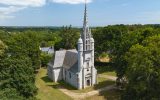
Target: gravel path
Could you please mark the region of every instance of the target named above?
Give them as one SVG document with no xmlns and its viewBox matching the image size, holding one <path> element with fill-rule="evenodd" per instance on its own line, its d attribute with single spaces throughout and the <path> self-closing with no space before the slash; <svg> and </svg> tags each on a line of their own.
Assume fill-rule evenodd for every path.
<svg viewBox="0 0 160 100">
<path fill-rule="evenodd" d="M 115 88 L 115 85 L 109 85 L 111 86 L 107 86 L 107 87 L 96 90 L 91 91 L 86 93 L 75 93 L 64 88 L 60 88 L 58 89 L 67 95 L 71 97 L 75 100 L 77 100 L 84 99 L 84 98 L 92 96 L 98 94 L 103 91 L 111 90 L 111 89 Z"/>
<path fill-rule="evenodd" d="M 84 98 L 92 96 L 98 94 L 103 91 L 111 90 L 111 89 L 115 88 L 115 85 L 109 85 L 111 86 L 107 86 L 103 88 L 96 90 L 91 91 L 86 93 L 76 93 L 69 90 L 65 88 L 61 87 L 58 89 L 67 95 L 71 97 L 75 100 L 77 100 L 84 99 Z M 116 78 L 117 77 L 106 75 L 99 75 L 99 77 L 108 78 L 106 79 L 114 80 L 115 82 Z"/>
</svg>

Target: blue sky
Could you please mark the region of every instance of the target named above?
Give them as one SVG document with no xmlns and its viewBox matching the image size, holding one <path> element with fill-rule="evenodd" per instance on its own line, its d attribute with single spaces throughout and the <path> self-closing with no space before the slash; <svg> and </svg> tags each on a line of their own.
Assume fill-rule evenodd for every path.
<svg viewBox="0 0 160 100">
<path fill-rule="evenodd" d="M 0 0 L 0 26 L 60 26 L 67 25 L 78 26 L 82 26 L 83 17 L 84 9 L 84 0 Z M 89 25 L 92 26 L 102 26 L 118 24 L 160 24 L 160 0 L 88 0 L 88 9 Z"/>
</svg>

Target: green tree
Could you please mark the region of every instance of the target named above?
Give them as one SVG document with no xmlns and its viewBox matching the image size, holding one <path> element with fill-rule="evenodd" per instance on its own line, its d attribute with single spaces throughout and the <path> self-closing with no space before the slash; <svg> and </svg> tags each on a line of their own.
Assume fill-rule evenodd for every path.
<svg viewBox="0 0 160 100">
<path fill-rule="evenodd" d="M 16 89 L 19 94 L 26 98 L 32 97 L 36 94 L 37 90 L 37 89 L 34 83 L 35 83 L 35 79 L 34 70 L 32 66 L 31 60 L 28 58 L 21 56 L 20 58 L 10 57 L 8 59 L 8 57 L 2 60 L 0 60 L 0 89 L 4 90 L 4 89 L 8 88 L 12 88 Z"/>
<path fill-rule="evenodd" d="M 158 100 L 160 97 L 159 95 L 160 91 L 158 88 L 160 88 L 160 68 L 159 70 L 160 64 L 160 35 L 156 36 L 149 37 L 143 41 L 142 45 L 137 44 L 133 46 L 132 47 L 126 55 L 126 60 L 128 64 L 128 66 L 126 75 L 128 82 L 128 86 L 127 84 L 126 90 L 123 96 L 123 99 L 128 100 L 128 99 L 131 100 Z"/>
<path fill-rule="evenodd" d="M 0 57 L 3 55 L 7 47 L 0 39 Z"/>
<path fill-rule="evenodd" d="M 47 67 L 47 65 L 51 59 L 53 55 L 48 54 L 44 53 L 41 53 L 41 58 L 40 56 L 41 62 L 41 66 L 46 67 Z"/>
<path fill-rule="evenodd" d="M 25 99 L 21 96 L 20 95 L 16 90 L 17 89 L 11 88 L 5 88 L 7 89 L 0 90 L 0 96 L 1 100 L 23 100 Z"/>
<path fill-rule="evenodd" d="M 39 37 L 37 33 L 32 31 L 26 31 L 23 33 L 19 33 L 11 35 L 10 41 L 7 42 L 9 43 L 7 43 L 9 47 L 8 50 L 9 53 L 13 56 L 23 56 L 21 55 L 29 57 L 31 59 L 33 67 L 34 67 L 34 70 L 38 69 L 40 65 L 40 50 L 39 48 L 40 44 Z"/>
<path fill-rule="evenodd" d="M 79 30 L 71 27 L 72 26 L 67 27 L 67 25 L 65 28 L 64 26 L 60 32 L 59 36 L 60 36 L 62 40 L 55 45 L 55 48 L 58 49 L 62 48 L 65 49 L 75 49 L 77 44 L 77 41 L 80 36 L 79 34 Z"/>
</svg>

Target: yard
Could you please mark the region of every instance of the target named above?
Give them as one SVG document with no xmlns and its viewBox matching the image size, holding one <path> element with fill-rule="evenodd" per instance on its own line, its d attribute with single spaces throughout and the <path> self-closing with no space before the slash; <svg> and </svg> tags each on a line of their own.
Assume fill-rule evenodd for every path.
<svg viewBox="0 0 160 100">
<path fill-rule="evenodd" d="M 72 100 L 72 98 L 66 95 L 55 87 L 59 84 L 58 83 L 54 83 L 50 80 L 48 78 L 46 74 L 47 72 L 47 70 L 42 68 L 43 69 L 40 69 L 38 74 L 36 76 L 36 85 L 39 90 L 38 91 L 38 95 L 36 97 L 41 100 Z"/>
<path fill-rule="evenodd" d="M 72 100 L 72 98 L 66 95 L 57 88 L 60 87 L 64 87 L 71 91 L 75 93 L 84 93 L 94 90 L 98 89 L 111 85 L 113 85 L 115 82 L 111 80 L 105 78 L 99 77 L 98 78 L 99 84 L 95 85 L 96 86 L 91 87 L 81 90 L 77 90 L 73 87 L 68 84 L 66 84 L 66 83 L 62 81 L 58 83 L 54 83 L 50 80 L 48 79 L 47 74 L 46 76 L 47 70 L 43 68 L 41 69 L 40 69 L 38 74 L 36 76 L 36 86 L 37 86 L 39 90 L 38 89 L 38 93 L 36 97 L 41 100 Z M 108 98 L 108 100 L 117 100 L 119 98 L 120 92 L 115 90 L 110 90 L 112 91 L 107 91 L 103 92 L 98 95 L 93 96 L 88 98 L 85 99 L 87 100 L 106 100 L 104 99 Z M 105 74 L 107 75 L 106 72 Z M 112 71 L 111 73 L 113 73 Z M 117 99 L 114 99 L 115 98 Z"/>
<path fill-rule="evenodd" d="M 114 89 L 109 91 L 104 91 L 97 95 L 95 95 L 91 97 L 89 97 L 83 100 L 120 100 L 120 94 L 121 96 L 120 92 L 122 92 Z"/>
</svg>

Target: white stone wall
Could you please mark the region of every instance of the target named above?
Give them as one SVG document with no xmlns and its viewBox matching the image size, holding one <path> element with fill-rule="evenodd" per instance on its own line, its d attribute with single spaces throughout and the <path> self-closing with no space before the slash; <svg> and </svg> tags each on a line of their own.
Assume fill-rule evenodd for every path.
<svg viewBox="0 0 160 100">
<path fill-rule="evenodd" d="M 53 79 L 53 70 L 49 65 L 47 68 L 47 72 L 48 76 L 52 81 Z"/>
<path fill-rule="evenodd" d="M 53 80 L 54 82 L 58 82 L 58 81 L 62 80 L 63 76 L 61 75 L 63 75 L 62 68 L 56 68 L 58 69 L 53 69 Z"/>
<path fill-rule="evenodd" d="M 66 80 L 65 81 L 76 88 L 78 88 L 78 81 L 77 74 L 71 73 L 73 72 L 66 71 Z M 71 78 L 70 76 L 71 74 Z"/>
<path fill-rule="evenodd" d="M 78 89 L 83 89 L 82 85 L 83 87 L 83 78 L 82 80 L 83 77 L 82 72 L 82 68 L 81 71 L 77 74 L 78 76 L 78 84 L 77 82 L 78 86 Z"/>
<path fill-rule="evenodd" d="M 92 83 L 93 85 L 97 84 L 97 71 L 93 66 L 92 71 Z"/>
</svg>

